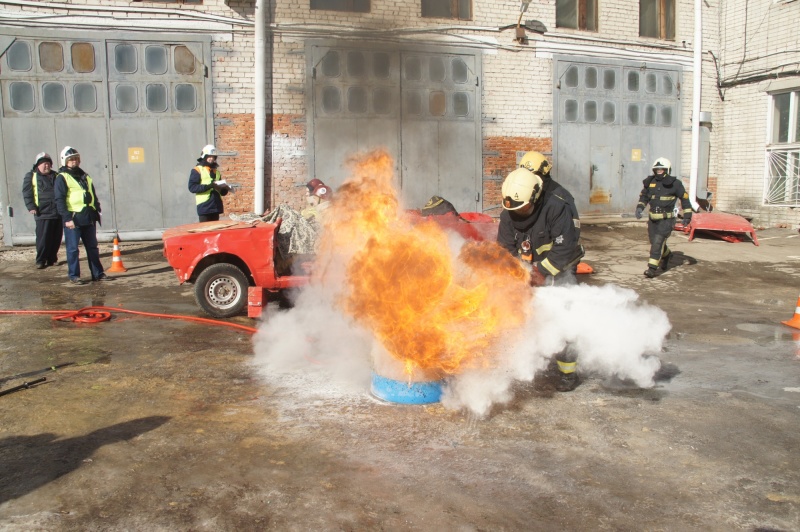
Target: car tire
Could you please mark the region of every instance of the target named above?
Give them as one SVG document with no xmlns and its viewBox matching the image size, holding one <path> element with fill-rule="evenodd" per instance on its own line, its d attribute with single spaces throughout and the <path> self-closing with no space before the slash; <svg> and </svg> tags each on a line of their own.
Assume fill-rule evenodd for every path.
<svg viewBox="0 0 800 532">
<path fill-rule="evenodd" d="M 247 303 L 247 291 L 249 284 L 246 276 L 242 270 L 233 264 L 225 263 L 218 263 L 208 267 L 200 273 L 195 283 L 194 295 L 197 303 L 202 310 L 211 316 L 217 318 L 227 318 L 237 315 L 242 312 Z"/>
</svg>

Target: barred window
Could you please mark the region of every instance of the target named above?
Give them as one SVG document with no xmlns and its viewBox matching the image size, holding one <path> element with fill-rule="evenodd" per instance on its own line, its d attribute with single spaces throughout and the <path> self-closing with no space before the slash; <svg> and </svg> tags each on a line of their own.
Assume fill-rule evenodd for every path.
<svg viewBox="0 0 800 532">
<path fill-rule="evenodd" d="M 764 202 L 768 205 L 800 206 L 800 108 L 800 89 L 789 92 L 777 93 L 770 96 L 771 101 L 769 121 L 770 125 L 769 136 L 770 140 L 766 150 L 767 181 L 765 185 Z"/>
</svg>

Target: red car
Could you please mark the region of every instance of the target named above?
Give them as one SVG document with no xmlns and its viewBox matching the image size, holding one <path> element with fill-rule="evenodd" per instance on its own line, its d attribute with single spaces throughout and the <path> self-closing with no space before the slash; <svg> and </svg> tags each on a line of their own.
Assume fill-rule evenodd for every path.
<svg viewBox="0 0 800 532">
<path fill-rule="evenodd" d="M 195 299 L 202 310 L 215 318 L 227 318 L 241 313 L 247 304 L 249 317 L 259 317 L 270 296 L 287 289 L 305 285 L 310 278 L 306 275 L 292 275 L 286 258 L 282 257 L 274 239 L 280 225 L 280 218 L 277 223 L 253 222 L 209 222 L 185 225 L 167 230 L 163 233 L 164 255 L 177 274 L 180 283 L 189 282 L 194 284 Z M 468 240 L 496 240 L 498 223 L 491 217 L 480 212 L 429 216 L 445 228 L 453 229 Z"/>
</svg>

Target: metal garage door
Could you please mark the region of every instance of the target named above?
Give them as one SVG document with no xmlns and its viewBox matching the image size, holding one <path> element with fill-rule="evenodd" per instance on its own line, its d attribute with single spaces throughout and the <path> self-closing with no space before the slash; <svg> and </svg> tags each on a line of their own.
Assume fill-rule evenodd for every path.
<svg viewBox="0 0 800 532">
<path fill-rule="evenodd" d="M 434 50 L 387 50 L 379 48 L 312 45 L 309 55 L 311 110 L 309 114 L 310 175 L 337 187 L 348 176 L 344 163 L 351 154 L 379 147 L 385 147 L 395 160 L 398 183 L 404 203 L 411 208 L 420 208 L 433 195 L 445 196 L 459 211 L 476 211 L 479 207 L 482 180 L 479 76 L 480 56 L 473 52 Z"/>
<path fill-rule="evenodd" d="M 580 213 L 617 213 L 634 211 L 642 181 L 649 174 L 652 162 L 659 157 L 668 157 L 673 165 L 673 173 L 680 175 L 681 72 L 679 68 L 634 62 L 600 60 L 593 58 L 555 57 L 554 62 L 554 177 L 573 193 Z"/>
<path fill-rule="evenodd" d="M 82 154 L 82 167 L 92 176 L 104 211 L 101 232 L 154 235 L 165 228 L 195 220 L 194 201 L 186 189 L 187 176 L 200 148 L 214 136 L 206 65 L 211 50 L 207 37 L 172 39 L 162 35 L 156 40 L 105 39 L 89 33 L 39 33 L 35 36 L 20 29 L 13 34 L 1 35 L 0 87 L 2 91 L 1 136 L 4 176 L 2 186 L 8 208 L 4 223 L 6 244 L 32 242 L 35 222 L 26 210 L 21 195 L 21 183 L 37 152 L 48 151 L 58 166 L 58 153 L 64 145 L 72 145 Z"/>
</svg>

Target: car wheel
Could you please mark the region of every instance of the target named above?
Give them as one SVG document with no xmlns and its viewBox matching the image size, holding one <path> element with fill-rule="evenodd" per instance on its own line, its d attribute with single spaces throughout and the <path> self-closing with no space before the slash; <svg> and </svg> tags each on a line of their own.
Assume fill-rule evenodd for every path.
<svg viewBox="0 0 800 532">
<path fill-rule="evenodd" d="M 196 281 L 194 294 L 198 305 L 208 314 L 216 318 L 225 318 L 234 316 L 242 312 L 247 303 L 247 289 L 249 285 L 247 277 L 242 270 L 233 264 L 219 263 L 210 266 L 201 272 Z"/>
</svg>

